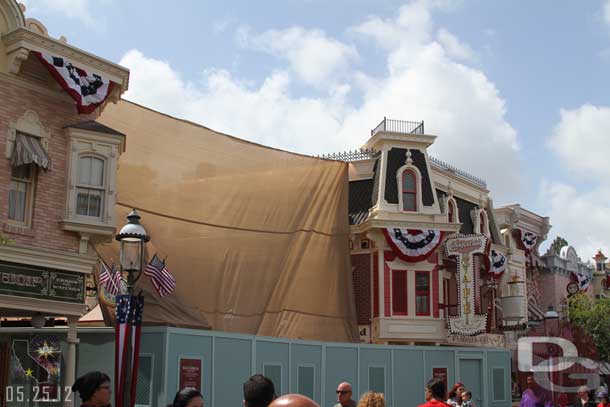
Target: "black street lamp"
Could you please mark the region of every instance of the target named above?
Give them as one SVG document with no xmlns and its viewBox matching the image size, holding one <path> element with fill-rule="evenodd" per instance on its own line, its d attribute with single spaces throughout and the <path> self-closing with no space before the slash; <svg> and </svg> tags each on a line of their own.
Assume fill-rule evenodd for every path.
<svg viewBox="0 0 610 407">
<path fill-rule="evenodd" d="M 128 222 L 115 237 L 120 243 L 120 261 L 121 273 L 127 275 L 127 280 L 128 300 L 131 305 L 127 314 L 126 323 L 130 326 L 138 317 L 134 315 L 138 297 L 142 302 L 141 296 L 135 297 L 133 294 L 135 282 L 140 278 L 142 271 L 144 260 L 144 249 L 145 245 L 150 239 L 144 228 L 140 223 L 140 216 L 134 208 L 127 216 Z M 132 399 L 132 382 L 138 378 L 134 376 L 133 368 L 137 363 L 132 364 L 131 361 L 137 359 L 140 355 L 133 355 L 134 351 L 131 338 L 124 341 L 125 355 L 125 362 L 124 367 L 120 373 L 124 376 L 115 378 L 118 384 L 122 379 L 123 385 L 121 395 L 121 404 L 114 407 L 132 407 L 136 401 Z"/>
<path fill-rule="evenodd" d="M 120 264 L 122 273 L 127 273 L 127 285 L 128 293 L 132 295 L 135 282 L 139 279 L 143 268 L 144 252 L 145 245 L 150 239 L 145 229 L 139 222 L 141 217 L 134 208 L 127 216 L 128 222 L 114 238 L 121 243 L 120 252 Z"/>
</svg>

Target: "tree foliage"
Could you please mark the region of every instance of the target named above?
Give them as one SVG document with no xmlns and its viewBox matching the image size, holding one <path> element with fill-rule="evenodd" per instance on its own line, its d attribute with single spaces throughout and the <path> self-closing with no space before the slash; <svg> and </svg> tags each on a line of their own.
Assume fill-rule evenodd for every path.
<svg viewBox="0 0 610 407">
<path fill-rule="evenodd" d="M 7 238 L 1 234 L 0 235 L 0 245 L 4 245 L 9 244 L 14 242 L 11 239 Z"/>
<path fill-rule="evenodd" d="M 595 345 L 600 362 L 610 362 L 610 298 L 592 299 L 581 292 L 572 296 L 568 300 L 568 314 L 571 323 L 581 328 L 589 336 Z"/>
<path fill-rule="evenodd" d="M 567 246 L 568 246 L 568 242 L 563 238 L 559 236 L 557 236 L 554 240 L 551 245 L 551 248 L 553 252 L 559 255 L 562 247 Z"/>
</svg>

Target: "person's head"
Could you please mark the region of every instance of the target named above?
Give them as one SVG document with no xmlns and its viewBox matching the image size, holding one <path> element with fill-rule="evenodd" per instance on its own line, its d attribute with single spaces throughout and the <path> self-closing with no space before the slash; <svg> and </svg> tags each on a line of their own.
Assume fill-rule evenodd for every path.
<svg viewBox="0 0 610 407">
<path fill-rule="evenodd" d="M 591 390 L 585 385 L 578 387 L 577 393 L 578 397 L 582 399 L 588 400 L 589 396 L 589 392 Z"/>
<path fill-rule="evenodd" d="M 458 382 L 453 385 L 453 386 L 448 396 L 450 398 L 461 398 L 461 395 L 465 389 L 463 383 L 459 382 Z"/>
<path fill-rule="evenodd" d="M 105 406 L 110 404 L 112 392 L 109 376 L 102 372 L 97 371 L 93 371 L 85 374 L 77 379 L 72 386 L 72 391 L 79 393 L 82 403 L 95 406 Z"/>
<path fill-rule="evenodd" d="M 463 401 L 467 401 L 472 399 L 472 393 L 470 391 L 464 390 L 462 394 L 462 399 Z"/>
<path fill-rule="evenodd" d="M 185 388 L 176 393 L 173 403 L 169 406 L 174 407 L 204 407 L 203 397 L 201 393 L 197 389 L 193 388 Z"/>
<path fill-rule="evenodd" d="M 596 395 L 596 396 L 599 400 L 601 404 L 608 404 L 609 402 L 609 396 L 607 391 L 603 390 L 600 390 Z"/>
<path fill-rule="evenodd" d="M 267 407 L 274 400 L 276 396 L 273 382 L 268 378 L 260 374 L 255 374 L 248 379 L 243 385 L 244 401 L 244 407 Z"/>
<path fill-rule="evenodd" d="M 336 392 L 337 394 L 337 399 L 339 403 L 343 405 L 347 405 L 351 401 L 352 393 L 352 387 L 350 383 L 346 382 L 343 382 L 338 385 Z"/>
<path fill-rule="evenodd" d="M 288 394 L 275 399 L 268 407 L 320 407 L 316 402 L 305 396 L 298 394 Z"/>
<path fill-rule="evenodd" d="M 432 379 L 427 382 L 425 389 L 425 397 L 426 401 L 430 401 L 431 399 L 435 399 L 439 401 L 444 401 L 446 391 L 444 382 L 440 379 Z"/>
<path fill-rule="evenodd" d="M 526 384 L 527 388 L 532 388 L 536 387 L 537 383 L 536 382 L 533 374 L 531 373 L 526 376 Z"/>
<path fill-rule="evenodd" d="M 385 407 L 385 401 L 383 393 L 378 393 L 370 391 L 364 393 L 358 402 L 357 407 Z"/>
</svg>

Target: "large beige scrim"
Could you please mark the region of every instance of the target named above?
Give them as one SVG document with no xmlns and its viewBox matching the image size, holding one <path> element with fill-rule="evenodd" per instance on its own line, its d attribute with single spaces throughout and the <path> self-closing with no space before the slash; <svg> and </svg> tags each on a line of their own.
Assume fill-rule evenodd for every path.
<svg viewBox="0 0 610 407">
<path fill-rule="evenodd" d="M 109 105 L 98 121 L 127 135 L 127 151 L 121 156 L 118 174 L 118 225 L 122 225 L 129 210 L 136 207 L 151 238 L 148 248 L 149 256 L 156 252 L 162 258 L 167 257 L 167 266 L 177 280 L 176 293 L 160 299 L 145 276 L 136 284 L 146 295 L 144 323 L 204 328 L 261 335 L 333 341 L 353 341 L 357 339 L 348 243 L 349 228 L 347 215 L 348 193 L 347 165 L 342 162 L 324 160 L 276 150 L 228 136 L 197 125 L 158 113 L 129 102 L 122 101 L 116 105 Z M 118 247 L 116 243 L 96 246 L 105 261 L 118 263 Z"/>
</svg>

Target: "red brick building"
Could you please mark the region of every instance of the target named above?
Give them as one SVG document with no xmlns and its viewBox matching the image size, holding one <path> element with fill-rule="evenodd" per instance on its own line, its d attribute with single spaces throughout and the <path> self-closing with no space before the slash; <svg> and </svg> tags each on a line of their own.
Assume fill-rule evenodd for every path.
<svg viewBox="0 0 610 407">
<path fill-rule="evenodd" d="M 0 233 L 10 243 L 0 245 L 0 316 L 7 318 L 32 318 L 32 325 L 43 326 L 48 317 L 67 318 L 69 328 L 69 345 L 66 357 L 65 383 L 72 383 L 74 378 L 76 322 L 85 311 L 85 282 L 97 262 L 89 242 L 112 239 L 116 224 L 114 211 L 117 163 L 125 145 L 125 136 L 94 121 L 108 101 L 117 100 L 127 87 L 129 74 L 128 70 L 69 45 L 66 40 L 49 37 L 46 28 L 36 20 L 24 18 L 24 8 L 13 0 L 0 0 L 0 185 Z M 4 347 L 1 355 L 9 355 Z M 62 80 L 61 71 L 68 75 Z"/>
</svg>

